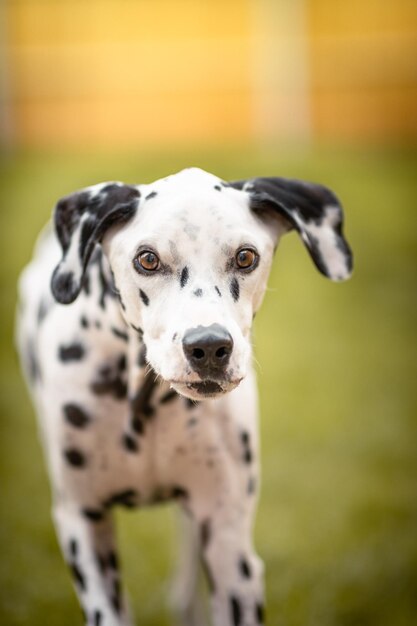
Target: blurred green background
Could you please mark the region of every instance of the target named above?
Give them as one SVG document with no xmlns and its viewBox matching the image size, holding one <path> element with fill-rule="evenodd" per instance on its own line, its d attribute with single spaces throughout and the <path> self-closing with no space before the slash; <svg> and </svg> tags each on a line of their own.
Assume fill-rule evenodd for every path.
<svg viewBox="0 0 417 626">
<path fill-rule="evenodd" d="M 258 175 L 292 176 L 324 183 L 336 191 L 346 208 L 346 233 L 355 253 L 355 273 L 350 283 L 332 284 L 317 273 L 295 233 L 285 237 L 278 250 L 263 308 L 256 319 L 254 339 L 260 392 L 263 482 L 255 535 L 257 549 L 266 563 L 267 616 L 270 626 L 411 626 L 417 623 L 417 482 L 415 381 L 417 136 L 415 108 L 417 79 L 411 63 L 417 42 L 417 5 L 409 2 L 364 3 L 321 0 L 287 2 L 163 2 L 66 2 L 20 0 L 2 3 L 4 38 L 0 53 L 0 122 L 1 134 L 0 181 L 1 293 L 0 358 L 1 378 L 0 456 L 1 504 L 0 535 L 0 625 L 82 624 L 79 609 L 57 545 L 49 515 L 50 497 L 33 411 L 21 379 L 12 340 L 17 276 L 31 254 L 34 239 L 60 195 L 108 178 L 143 183 L 191 165 L 202 167 L 228 180 Z M 117 515 L 127 584 L 138 623 L 165 626 L 171 623 L 165 600 L 176 551 L 175 514 L 170 506 Z M 144 53 L 132 64 L 131 48 L 119 47 L 127 39 Z M 145 90 L 141 72 L 151 81 Z"/>
</svg>

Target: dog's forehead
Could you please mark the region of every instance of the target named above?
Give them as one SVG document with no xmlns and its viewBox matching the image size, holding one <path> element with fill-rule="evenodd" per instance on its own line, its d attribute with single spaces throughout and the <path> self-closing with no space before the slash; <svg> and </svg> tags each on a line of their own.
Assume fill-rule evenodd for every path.
<svg viewBox="0 0 417 626">
<path fill-rule="evenodd" d="M 197 223 L 202 226 L 210 221 L 212 229 L 214 223 L 242 224 L 246 222 L 250 223 L 254 220 L 249 211 L 249 195 L 245 192 L 239 191 L 233 188 L 216 176 L 198 168 L 189 168 L 150 184 L 141 186 L 141 200 L 138 218 L 143 226 L 150 225 L 158 220 L 163 220 L 166 224 Z"/>
</svg>

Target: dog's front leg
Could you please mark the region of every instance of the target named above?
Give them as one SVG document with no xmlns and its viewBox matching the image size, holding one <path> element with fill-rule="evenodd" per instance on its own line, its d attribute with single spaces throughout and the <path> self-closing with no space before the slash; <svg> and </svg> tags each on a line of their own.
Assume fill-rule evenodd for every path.
<svg viewBox="0 0 417 626">
<path fill-rule="evenodd" d="M 213 626 L 257 626 L 264 623 L 263 563 L 256 554 L 252 544 L 252 520 L 254 512 L 254 501 L 253 494 L 245 498 L 238 487 L 235 491 L 230 482 L 226 489 L 219 488 L 214 502 L 205 501 L 201 508 L 191 495 L 188 505 L 199 526 L 202 561 L 211 595 Z"/>
<path fill-rule="evenodd" d="M 127 626 L 131 624 L 128 614 L 128 608 L 125 600 L 122 596 L 117 554 L 115 549 L 113 523 L 109 513 L 103 514 L 93 510 L 81 511 L 72 504 L 59 504 L 54 506 L 53 513 L 56 528 L 62 552 L 73 576 L 75 588 L 85 617 L 85 624 L 89 626 Z"/>
<path fill-rule="evenodd" d="M 257 626 L 264 623 L 263 572 L 263 565 L 253 548 L 246 528 L 242 524 L 232 523 L 227 527 L 220 525 L 213 520 L 211 536 L 207 546 L 203 550 L 203 561 L 211 590 L 211 598 L 213 621 L 213 626 Z"/>
</svg>

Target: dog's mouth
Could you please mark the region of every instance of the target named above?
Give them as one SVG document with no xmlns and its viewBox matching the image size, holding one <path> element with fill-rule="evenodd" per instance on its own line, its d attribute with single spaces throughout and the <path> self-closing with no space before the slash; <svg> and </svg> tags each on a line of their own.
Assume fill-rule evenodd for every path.
<svg viewBox="0 0 417 626">
<path fill-rule="evenodd" d="M 196 400 L 215 398 L 229 392 L 236 387 L 240 383 L 241 379 L 233 381 L 221 382 L 208 379 L 198 382 L 193 382 L 171 381 L 171 386 L 180 394 L 191 399 Z"/>
</svg>

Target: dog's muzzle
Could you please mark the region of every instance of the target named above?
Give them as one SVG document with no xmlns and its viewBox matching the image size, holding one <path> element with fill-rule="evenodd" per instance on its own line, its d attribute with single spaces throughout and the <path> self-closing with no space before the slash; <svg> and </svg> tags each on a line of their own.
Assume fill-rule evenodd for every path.
<svg viewBox="0 0 417 626">
<path fill-rule="evenodd" d="M 233 348 L 233 340 L 230 334 L 225 328 L 218 324 L 213 324 L 207 327 L 200 326 L 190 329 L 184 334 L 183 341 L 183 347 L 184 353 L 189 363 L 195 372 L 200 376 L 202 380 L 208 380 L 215 381 L 224 379 L 226 370 L 228 365 Z"/>
</svg>

